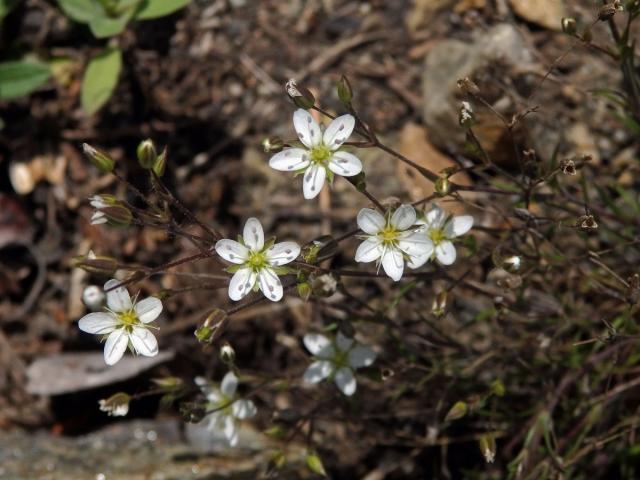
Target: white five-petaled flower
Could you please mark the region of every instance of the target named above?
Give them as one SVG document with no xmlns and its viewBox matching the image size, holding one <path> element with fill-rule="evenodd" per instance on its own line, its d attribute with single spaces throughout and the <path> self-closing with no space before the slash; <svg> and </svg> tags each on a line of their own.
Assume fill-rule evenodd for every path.
<svg viewBox="0 0 640 480">
<path fill-rule="evenodd" d="M 364 240 L 356 250 L 355 261 L 364 263 L 376 261 L 382 266 L 386 274 L 395 281 L 399 281 L 403 275 L 405 258 L 409 267 L 418 268 L 427 261 L 432 252 L 430 248 L 431 243 L 424 234 L 420 234 L 416 225 L 416 213 L 414 207 L 405 204 L 399 207 L 392 215 L 389 211 L 385 217 L 375 210 L 364 208 L 358 214 L 357 219 L 358 227 L 365 232 Z"/>
<path fill-rule="evenodd" d="M 283 296 L 283 288 L 278 275 L 279 267 L 289 263 L 296 259 L 300 253 L 300 246 L 294 242 L 284 242 L 273 244 L 272 240 L 265 244 L 263 228 L 259 221 L 255 218 L 249 218 L 245 223 L 241 243 L 230 239 L 221 239 L 215 244 L 215 249 L 219 256 L 234 264 L 228 271 L 233 272 L 228 291 L 229 297 L 236 302 L 253 290 L 260 289 L 267 299 L 278 302 Z"/>
<path fill-rule="evenodd" d="M 472 228 L 474 221 L 473 217 L 468 215 L 458 216 L 447 216 L 445 212 L 439 206 L 434 204 L 429 211 L 425 212 L 422 218 L 419 218 L 416 223 L 421 226 L 422 235 L 427 241 L 427 247 L 428 253 L 427 260 L 435 258 L 443 265 L 450 265 L 454 263 L 457 255 L 455 247 L 452 241 L 455 238 L 465 234 Z"/>
<path fill-rule="evenodd" d="M 355 394 L 357 383 L 353 372 L 357 369 L 370 366 L 375 360 L 376 354 L 370 347 L 357 344 L 353 339 L 348 338 L 339 332 L 334 341 L 321 334 L 308 334 L 304 336 L 303 341 L 307 349 L 316 359 L 305 371 L 303 378 L 306 383 L 316 384 L 327 378 L 333 379 L 336 385 L 346 397 Z"/>
<path fill-rule="evenodd" d="M 86 315 L 79 320 L 78 325 L 81 330 L 88 333 L 107 336 L 104 351 L 105 362 L 109 365 L 113 365 L 121 359 L 128 346 L 135 353 L 150 357 L 158 354 L 158 346 L 156 338 L 149 330 L 149 323 L 153 322 L 161 313 L 163 308 L 162 303 L 158 298 L 149 297 L 139 301 L 132 300 L 126 288 L 120 287 L 108 290 L 122 282 L 111 278 L 104 286 L 107 298 L 107 307 L 105 312 L 95 312 Z"/>
<path fill-rule="evenodd" d="M 362 163 L 354 154 L 339 150 L 342 145 L 350 136 L 355 126 L 355 118 L 348 114 L 337 117 L 328 126 L 324 132 L 309 112 L 303 109 L 299 109 L 294 112 L 293 119 L 294 127 L 299 138 L 305 148 L 287 148 L 273 156 L 269 162 L 270 167 L 280 171 L 303 172 L 303 194 L 306 199 L 315 198 L 320 192 L 327 176 L 332 180 L 334 174 L 348 177 L 358 175 L 362 170 Z"/>
<path fill-rule="evenodd" d="M 202 420 L 208 424 L 208 428 L 214 431 L 221 432 L 228 441 L 230 446 L 235 446 L 238 441 L 238 433 L 236 420 L 240 420 L 250 418 L 256 415 L 257 409 L 254 403 L 250 400 L 236 398 L 236 392 L 238 384 L 238 377 L 231 371 L 224 376 L 219 389 L 201 377 L 197 377 L 195 381 L 205 395 L 208 402 L 207 406 L 207 410 L 214 410 Z"/>
</svg>

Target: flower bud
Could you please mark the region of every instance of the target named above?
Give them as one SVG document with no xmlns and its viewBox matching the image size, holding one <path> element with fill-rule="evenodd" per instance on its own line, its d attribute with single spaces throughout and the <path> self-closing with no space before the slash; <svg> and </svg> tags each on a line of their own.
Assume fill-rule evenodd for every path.
<svg viewBox="0 0 640 480">
<path fill-rule="evenodd" d="M 152 379 L 152 382 L 165 392 L 169 392 L 179 390 L 185 385 L 182 379 L 178 377 L 164 377 L 162 378 L 158 378 Z"/>
<path fill-rule="evenodd" d="M 496 451 L 496 444 L 495 437 L 488 435 L 482 435 L 479 439 L 479 447 L 487 463 L 493 463 L 495 459 Z"/>
<path fill-rule="evenodd" d="M 342 76 L 337 85 L 337 91 L 338 97 L 342 103 L 348 106 L 352 104 L 351 103 L 353 98 L 353 91 L 350 82 L 346 76 L 342 75 Z"/>
<path fill-rule="evenodd" d="M 154 144 L 151 138 L 143 141 L 138 145 L 137 150 L 137 155 L 139 163 L 143 169 L 151 169 L 156 162 L 157 158 L 157 152 Z"/>
<path fill-rule="evenodd" d="M 167 151 L 166 146 L 162 153 L 158 155 L 155 161 L 152 166 L 153 171 L 158 177 L 162 177 L 165 171 L 167 159 Z"/>
<path fill-rule="evenodd" d="M 561 24 L 562 30 L 563 32 L 568 35 L 575 36 L 577 32 L 577 24 L 575 18 L 571 17 L 565 17 L 561 19 Z"/>
<path fill-rule="evenodd" d="M 90 285 L 85 287 L 82 294 L 82 301 L 85 306 L 89 309 L 93 311 L 99 311 L 103 306 L 105 299 L 105 295 L 102 289 L 95 285 Z"/>
<path fill-rule="evenodd" d="M 222 361 L 226 364 L 230 366 L 234 364 L 236 356 L 235 351 L 231 345 L 226 341 L 221 348 L 219 354 Z"/>
<path fill-rule="evenodd" d="M 318 276 L 312 282 L 311 287 L 314 295 L 321 297 L 329 297 L 335 293 L 337 289 L 338 284 L 336 278 L 332 274 L 329 273 Z"/>
<path fill-rule="evenodd" d="M 469 77 L 465 77 L 457 80 L 457 86 L 463 93 L 468 94 L 477 95 L 481 93 L 480 89 L 477 84 L 475 84 Z"/>
<path fill-rule="evenodd" d="M 310 284 L 309 283 L 305 281 L 297 284 L 297 288 L 298 294 L 303 301 L 307 302 L 309 299 L 312 293 L 312 289 Z"/>
<path fill-rule="evenodd" d="M 100 151 L 86 143 L 83 143 L 82 147 L 84 153 L 94 166 L 99 170 L 104 173 L 108 173 L 114 170 L 115 165 L 115 161 L 109 156 L 105 152 Z"/>
<path fill-rule="evenodd" d="M 440 291 L 436 296 L 433 301 L 432 308 L 432 314 L 438 317 L 442 317 L 446 313 L 449 302 L 449 295 L 447 291 Z"/>
<path fill-rule="evenodd" d="M 504 269 L 511 273 L 515 273 L 520 269 L 522 262 L 520 256 L 512 255 L 507 257 L 502 260 L 502 265 Z"/>
<path fill-rule="evenodd" d="M 129 404 L 131 400 L 131 396 L 123 392 L 119 392 L 106 399 L 99 400 L 99 407 L 101 411 L 106 412 L 110 416 L 126 416 L 129 410 Z"/>
<path fill-rule="evenodd" d="M 104 218 L 109 225 L 116 227 L 128 227 L 131 223 L 133 219 L 133 216 L 130 210 L 126 207 L 122 205 L 114 205 L 105 207 L 96 212 L 92 218 L 92 224 L 104 223 L 106 222 L 100 221 Z"/>
<path fill-rule="evenodd" d="M 280 137 L 274 136 L 267 138 L 263 139 L 262 144 L 263 149 L 265 153 L 275 153 L 280 152 L 284 146 L 284 141 Z"/>
<path fill-rule="evenodd" d="M 328 235 L 324 235 L 315 239 L 303 246 L 302 251 L 302 256 L 305 261 L 309 263 L 317 263 L 332 257 L 338 252 L 338 244 L 332 236 Z"/>
<path fill-rule="evenodd" d="M 603 21 L 607 21 L 613 18 L 613 17 L 618 11 L 623 9 L 619 1 L 614 1 L 614 2 L 606 4 L 600 7 L 598 14 L 598 20 Z"/>
<path fill-rule="evenodd" d="M 593 37 L 590 27 L 588 27 L 582 32 L 581 39 L 582 41 L 586 43 L 590 43 L 591 42 Z"/>
<path fill-rule="evenodd" d="M 298 86 L 295 80 L 291 79 L 286 83 L 285 88 L 286 92 L 289 97 L 294 103 L 294 104 L 300 108 L 307 110 L 315 106 L 315 98 L 309 90 L 302 86 Z"/>
<path fill-rule="evenodd" d="M 227 314 L 224 310 L 216 308 L 210 312 L 199 327 L 195 330 L 194 334 L 200 343 L 210 344 L 218 337 L 228 320 Z"/>
<path fill-rule="evenodd" d="M 457 401 L 451 408 L 448 412 L 445 417 L 445 422 L 459 419 L 465 416 L 469 409 L 467 403 L 463 401 Z"/>
<path fill-rule="evenodd" d="M 99 274 L 107 276 L 113 276 L 118 268 L 118 263 L 115 258 L 104 256 L 87 255 L 85 256 L 79 256 L 72 259 L 71 263 L 72 267 L 81 269 L 89 273 Z"/>
<path fill-rule="evenodd" d="M 449 194 L 451 189 L 451 183 L 448 177 L 444 176 L 440 176 L 436 181 L 434 186 L 436 194 L 441 197 L 445 196 Z"/>
</svg>

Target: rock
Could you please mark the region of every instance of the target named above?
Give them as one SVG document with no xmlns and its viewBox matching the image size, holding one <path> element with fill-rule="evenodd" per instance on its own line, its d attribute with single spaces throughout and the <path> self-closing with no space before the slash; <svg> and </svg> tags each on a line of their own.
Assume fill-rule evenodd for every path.
<svg viewBox="0 0 640 480">
<path fill-rule="evenodd" d="M 567 15 L 567 11 L 562 0 L 508 0 L 514 12 L 525 20 L 551 30 L 561 30 L 561 19 Z"/>
<path fill-rule="evenodd" d="M 423 77 L 423 120 L 428 129 L 430 140 L 438 146 L 455 151 L 461 151 L 465 143 L 465 135 L 459 124 L 458 117 L 462 96 L 457 86 L 457 80 L 466 77 L 473 78 L 476 73 L 496 63 L 510 69 L 516 67 L 520 70 L 533 66 L 533 56 L 522 36 L 511 24 L 499 24 L 484 32 L 476 32 L 468 42 L 457 40 L 444 40 L 434 47 L 428 54 L 425 61 L 425 69 Z M 498 118 L 487 113 L 478 102 L 473 102 L 474 109 L 480 117 L 495 117 L 490 129 L 492 137 L 498 139 L 494 142 L 498 144 L 506 128 Z M 505 96 L 495 100 L 496 104 L 504 104 L 505 111 L 513 107 Z M 488 96 L 483 93 L 483 98 Z"/>
<path fill-rule="evenodd" d="M 173 352 L 165 351 L 154 357 L 134 356 L 126 355 L 118 363 L 111 367 L 105 364 L 103 353 L 68 353 L 38 358 L 27 369 L 27 391 L 32 394 L 43 395 L 57 395 L 90 389 L 126 380 L 173 358 Z"/>
</svg>

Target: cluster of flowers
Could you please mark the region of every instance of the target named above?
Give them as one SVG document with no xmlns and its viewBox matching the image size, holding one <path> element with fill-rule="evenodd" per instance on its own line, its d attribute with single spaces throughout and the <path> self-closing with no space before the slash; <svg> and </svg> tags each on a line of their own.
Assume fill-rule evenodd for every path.
<svg viewBox="0 0 640 480">
<path fill-rule="evenodd" d="M 436 204 L 428 210 L 417 212 L 412 205 L 404 204 L 394 210 L 382 213 L 365 207 L 358 213 L 357 224 L 363 234 L 354 259 L 362 263 L 376 262 L 392 280 L 398 281 L 402 278 L 405 266 L 415 269 L 434 259 L 443 265 L 452 265 L 457 258 L 453 240 L 469 231 L 474 223 L 471 216 L 450 217 Z M 303 176 L 303 194 L 306 199 L 312 199 L 320 193 L 327 178 L 332 182 L 335 175 L 354 176 L 362 172 L 362 163 L 356 156 L 340 149 L 356 127 L 353 115 L 343 115 L 332 121 L 324 132 L 307 110 L 299 109 L 293 115 L 294 128 L 303 147 L 288 147 L 273 156 L 268 165 L 277 170 L 294 172 Z M 239 301 L 252 291 L 261 291 L 268 300 L 277 301 L 282 299 L 284 291 L 280 276 L 295 271 L 286 266 L 298 258 L 302 248 L 293 241 L 275 243 L 275 239 L 265 240 L 264 230 L 258 218 L 249 218 L 238 241 L 223 238 L 216 243 L 215 250 L 220 257 L 231 264 L 227 271 L 233 274 L 228 289 L 230 300 Z M 105 285 L 107 307 L 105 312 L 90 313 L 79 320 L 79 328 L 85 332 L 106 336 L 104 355 L 106 364 L 113 365 L 121 358 L 128 346 L 136 355 L 155 356 L 158 352 L 158 344 L 148 325 L 162 313 L 162 302 L 153 296 L 137 302 L 117 280 L 109 280 Z M 315 359 L 304 372 L 303 381 L 314 385 L 326 379 L 332 380 L 344 395 L 353 395 L 356 390 L 355 370 L 372 364 L 377 356 L 374 350 L 338 333 L 333 339 L 320 334 L 306 334 L 302 342 Z M 223 379 L 219 388 L 200 378 L 195 379 L 206 397 L 212 412 L 204 419 L 212 429 L 223 432 L 230 445 L 235 445 L 238 439 L 236 420 L 253 417 L 257 410 L 250 400 L 236 398 L 237 376 L 230 371 Z M 107 222 L 103 211 L 113 202 L 105 202 L 99 197 L 92 197 L 91 202 L 96 209 L 91 221 L 96 224 Z"/>
</svg>

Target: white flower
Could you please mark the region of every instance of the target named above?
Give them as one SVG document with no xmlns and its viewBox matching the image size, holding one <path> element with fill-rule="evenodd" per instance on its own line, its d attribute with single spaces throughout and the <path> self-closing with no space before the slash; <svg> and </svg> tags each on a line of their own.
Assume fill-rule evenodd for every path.
<svg viewBox="0 0 640 480">
<path fill-rule="evenodd" d="M 229 443 L 230 446 L 235 446 L 238 441 L 238 434 L 236 420 L 240 420 L 250 418 L 256 415 L 257 409 L 254 403 L 250 400 L 236 398 L 236 392 L 238 384 L 238 377 L 231 371 L 224 376 L 219 388 L 212 385 L 203 378 L 198 376 L 195 380 L 196 384 L 201 388 L 208 401 L 207 410 L 215 410 L 204 418 L 202 422 L 207 422 L 209 429 L 222 432 Z"/>
<path fill-rule="evenodd" d="M 87 314 L 79 320 L 78 325 L 81 330 L 88 333 L 107 336 L 104 351 L 105 362 L 109 365 L 113 365 L 120 360 L 128 346 L 134 353 L 146 356 L 155 356 L 158 352 L 158 346 L 156 338 L 149 330 L 149 323 L 153 322 L 160 314 L 163 308 L 161 301 L 154 297 L 149 297 L 139 301 L 132 300 L 126 288 L 120 287 L 106 292 L 107 306 L 106 311 Z M 103 286 L 106 291 L 120 283 L 117 279 L 111 279 Z"/>
<path fill-rule="evenodd" d="M 356 252 L 355 261 L 364 263 L 377 261 L 378 268 L 381 264 L 386 274 L 395 281 L 399 281 L 403 275 L 405 258 L 407 261 L 407 265 L 412 268 L 417 268 L 425 263 L 433 251 L 429 249 L 430 243 L 425 236 L 418 233 L 414 225 L 416 221 L 416 213 L 412 205 L 402 205 L 392 214 L 388 213 L 386 217 L 374 210 L 365 208 L 360 211 L 357 217 L 358 227 L 365 232 L 365 241 L 361 243 Z"/>
<path fill-rule="evenodd" d="M 108 220 L 105 214 L 100 210 L 109 206 L 105 201 L 101 195 L 95 195 L 89 198 L 90 202 L 90 205 L 96 209 L 92 215 L 91 220 L 91 225 L 97 225 L 106 223 Z"/>
<path fill-rule="evenodd" d="M 425 212 L 423 218 L 418 219 L 416 223 L 420 225 L 425 225 L 421 229 L 423 237 L 427 239 L 428 253 L 428 259 L 435 258 L 443 265 L 450 265 L 455 262 L 457 254 L 452 240 L 466 233 L 472 228 L 474 221 L 472 216 L 466 215 L 462 216 L 448 217 L 444 211 L 437 205 L 433 205 L 429 211 Z"/>
<path fill-rule="evenodd" d="M 339 331 L 334 342 L 322 334 L 308 334 L 304 336 L 303 341 L 308 351 L 317 359 L 306 369 L 303 378 L 306 383 L 315 384 L 327 378 L 331 378 L 344 395 L 350 396 L 355 393 L 357 384 L 354 374 L 356 369 L 372 365 L 377 355 L 370 347 L 357 344 L 354 340 L 346 337 Z"/>
<path fill-rule="evenodd" d="M 245 224 L 241 242 L 228 239 L 221 239 L 215 244 L 215 249 L 219 256 L 235 265 L 227 269 L 234 274 L 230 282 L 228 293 L 230 298 L 235 301 L 240 300 L 252 290 L 260 289 L 267 299 L 278 302 L 283 296 L 283 288 L 277 273 L 283 271 L 280 267 L 291 262 L 297 258 L 300 253 L 300 246 L 294 242 L 283 242 L 275 244 L 271 241 L 265 244 L 263 228 L 257 218 L 249 218 Z"/>
<path fill-rule="evenodd" d="M 299 109 L 294 112 L 293 119 L 294 127 L 299 138 L 305 148 L 287 148 L 273 156 L 268 163 L 273 168 L 280 171 L 303 172 L 303 194 L 306 199 L 313 199 L 320 193 L 327 175 L 331 183 L 334 174 L 349 177 L 359 174 L 362 170 L 362 163 L 355 155 L 338 149 L 349 138 L 355 126 L 355 118 L 348 114 L 337 117 L 329 125 L 323 133 L 321 128 L 309 112 L 303 109 Z"/>
</svg>

